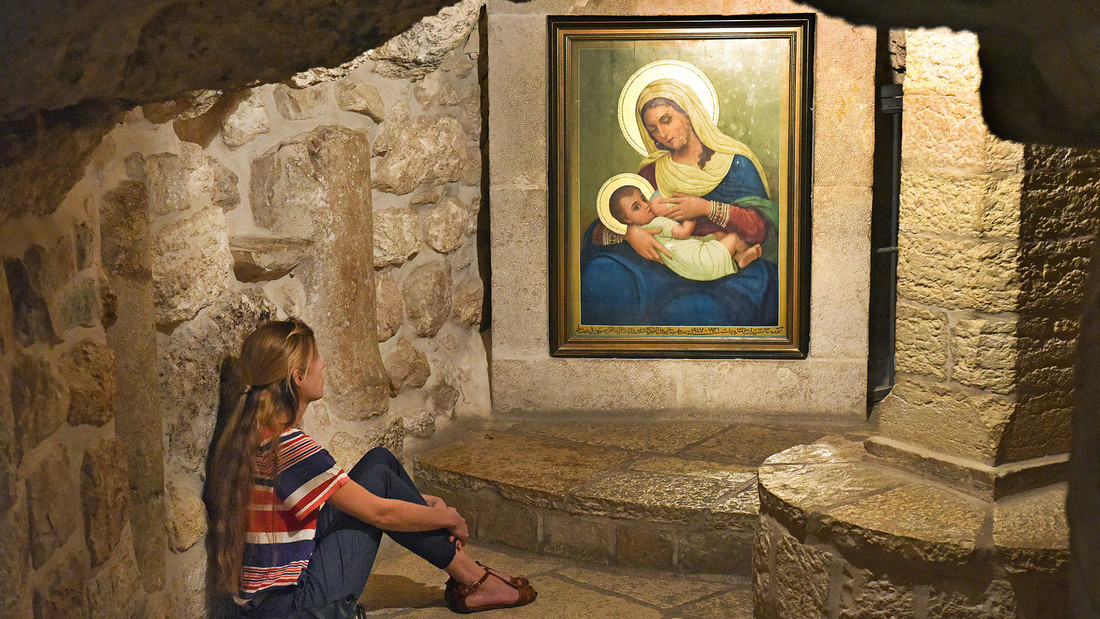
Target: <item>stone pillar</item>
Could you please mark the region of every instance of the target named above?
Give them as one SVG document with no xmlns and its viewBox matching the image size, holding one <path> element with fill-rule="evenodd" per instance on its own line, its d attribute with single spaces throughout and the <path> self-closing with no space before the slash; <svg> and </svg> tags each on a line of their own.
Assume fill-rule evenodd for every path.
<svg viewBox="0 0 1100 619">
<path fill-rule="evenodd" d="M 908 38 L 898 271 L 897 386 L 878 411 L 877 436 L 868 441 L 870 451 L 983 496 L 996 498 L 1065 478 L 1070 436 L 1073 355 L 1078 306 L 1088 258 L 1098 162 L 1095 155 L 1005 142 L 990 135 L 981 120 L 976 36 L 937 30 L 913 32 Z"/>
<path fill-rule="evenodd" d="M 898 281 L 897 386 L 874 414 L 875 434 L 862 444 L 831 438 L 774 455 L 760 468 L 761 520 L 754 551 L 754 593 L 757 616 L 1057 617 L 1066 615 L 1068 540 L 1064 502 L 1077 314 L 1097 205 L 1097 158 L 1093 153 L 1007 143 L 993 137 L 982 122 L 977 38 L 970 34 L 936 30 L 910 32 L 907 43 Z"/>
</svg>

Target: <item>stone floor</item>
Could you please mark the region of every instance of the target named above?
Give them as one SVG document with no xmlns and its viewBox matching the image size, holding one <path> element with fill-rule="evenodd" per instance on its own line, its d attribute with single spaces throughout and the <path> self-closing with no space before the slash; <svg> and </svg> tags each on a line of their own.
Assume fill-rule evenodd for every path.
<svg viewBox="0 0 1100 619">
<path fill-rule="evenodd" d="M 471 555 L 487 564 L 514 574 L 527 574 L 540 594 L 530 606 L 493 612 L 489 617 L 542 618 L 568 617 L 642 619 L 680 618 L 685 619 L 747 619 L 752 617 L 752 599 L 750 579 L 746 576 L 702 574 L 691 575 L 598 566 L 573 560 L 535 554 L 489 543 L 471 543 Z M 446 575 L 387 539 L 361 599 L 371 617 L 455 617 L 442 600 Z"/>
</svg>

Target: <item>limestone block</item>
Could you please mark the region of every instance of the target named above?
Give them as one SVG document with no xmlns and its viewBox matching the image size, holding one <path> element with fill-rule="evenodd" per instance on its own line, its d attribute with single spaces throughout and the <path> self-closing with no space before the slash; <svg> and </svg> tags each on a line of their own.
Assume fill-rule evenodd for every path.
<svg viewBox="0 0 1100 619">
<path fill-rule="evenodd" d="M 403 452 L 404 428 L 400 417 L 387 424 L 366 432 L 360 436 L 342 432 L 337 433 L 328 447 L 336 462 L 346 470 L 350 470 L 368 451 L 376 446 L 383 446 L 400 459 Z"/>
<path fill-rule="evenodd" d="M 854 26 L 841 20 L 824 19 L 817 22 L 817 41 L 829 41 L 816 47 L 814 92 L 812 105 L 815 145 L 812 153 L 815 185 L 871 187 L 873 175 L 875 85 L 866 76 L 874 72 L 876 35 L 874 29 Z"/>
<path fill-rule="evenodd" d="M 151 260 L 151 252 L 149 242 L 149 222 L 147 188 L 142 182 L 124 181 L 104 195 L 100 208 L 101 222 L 102 267 L 109 273 L 131 278 L 148 278 Z"/>
<path fill-rule="evenodd" d="M 189 189 L 193 200 L 202 204 L 207 200 L 224 211 L 230 210 L 240 202 L 240 196 L 238 186 L 238 176 L 232 171 L 216 159 L 204 154 L 201 165 L 190 175 Z M 185 151 L 194 147 L 190 142 L 181 142 L 181 150 Z"/>
<path fill-rule="evenodd" d="M 119 552 L 88 580 L 87 588 L 90 616 L 95 618 L 148 616 L 138 611 L 144 610 L 135 604 L 144 594 L 140 580 L 139 569 L 131 545 L 124 540 Z"/>
<path fill-rule="evenodd" d="M 995 451 L 1014 408 L 1011 402 L 1003 396 L 981 393 L 975 390 L 930 382 L 906 375 L 900 375 L 892 393 L 880 405 L 878 429 L 879 435 L 924 446 L 936 452 L 972 458 L 987 463 L 992 463 Z"/>
<path fill-rule="evenodd" d="M 1045 573 L 1062 574 L 1069 559 L 1069 533 L 1065 511 L 1066 484 L 1055 484 L 1036 491 L 1023 494 L 1011 500 L 998 501 L 994 506 L 993 517 L 993 541 L 998 553 L 1003 556 L 1006 570 L 1011 574 Z"/>
<path fill-rule="evenodd" d="M 418 116 L 407 122 L 403 121 L 400 114 L 390 114 L 396 117 L 387 122 L 374 147 L 374 153 L 381 155 L 374 167 L 374 189 L 398 195 L 405 195 L 426 184 L 436 185 L 453 182 L 476 185 L 480 175 L 480 154 L 471 145 L 470 138 L 457 119 L 451 116 Z"/>
<path fill-rule="evenodd" d="M 41 619 L 57 617 L 85 617 L 88 613 L 86 594 L 86 584 L 89 574 L 88 558 L 82 549 L 74 550 L 70 548 L 65 558 L 52 563 L 37 580 L 33 596 L 34 619 Z"/>
<path fill-rule="evenodd" d="M 369 59 L 376 61 L 374 71 L 380 75 L 393 78 L 413 78 L 423 76 L 436 70 L 447 57 L 448 53 L 463 43 L 477 24 L 481 6 L 481 0 L 463 0 L 453 6 L 443 8 L 437 15 L 424 18 L 407 30 L 366 54 Z"/>
<path fill-rule="evenodd" d="M 908 170 L 902 175 L 899 229 L 903 232 L 941 234 L 953 234 L 1010 237 L 1019 237 L 1022 174 L 1010 174 L 1003 176 L 968 174 L 961 175 L 948 172 L 926 172 L 919 170 Z"/>
<path fill-rule="evenodd" d="M 99 566 L 107 560 L 119 542 L 122 530 L 127 521 L 127 512 L 129 501 L 129 478 L 125 455 L 121 441 L 114 436 L 92 445 L 85 453 L 81 469 L 81 501 L 83 509 L 86 542 L 93 566 Z"/>
<path fill-rule="evenodd" d="M 546 118 L 548 113 L 545 97 L 533 98 L 528 95 L 533 92 L 547 92 L 546 47 L 546 18 L 541 15 L 497 15 L 488 23 L 489 69 L 488 99 L 491 103 L 487 128 L 489 142 L 494 145 L 489 151 L 492 190 L 504 190 L 503 184 L 515 185 L 528 189 L 533 185 L 545 188 L 547 165 L 547 131 L 544 124 L 530 121 L 534 118 Z M 511 228 L 499 229 L 494 219 L 491 230 L 515 230 Z M 511 213 L 525 213 L 520 209 Z M 494 206 L 501 203 L 492 199 Z M 524 110 L 518 115 L 515 110 Z"/>
<path fill-rule="evenodd" d="M 480 84 L 470 83 L 463 91 L 460 101 L 460 122 L 465 130 L 471 135 L 480 139 L 482 128 L 482 114 L 481 95 L 482 93 Z"/>
<path fill-rule="evenodd" d="M 184 120 L 196 117 L 205 113 L 221 98 L 223 93 L 217 90 L 195 90 L 175 99 L 165 101 L 143 104 L 142 109 L 143 116 L 153 124 L 160 124 L 177 119 Z"/>
<path fill-rule="evenodd" d="M 668 571 L 674 568 L 675 539 L 669 531 L 652 527 L 642 527 L 634 524 L 630 526 L 620 526 L 615 528 L 615 559 L 617 564 L 648 569 L 664 570 Z"/>
<path fill-rule="evenodd" d="M 1082 170 L 1037 172 L 1024 175 L 1021 199 L 1021 231 L 1026 240 L 1059 240 L 1094 235 L 1096 231 L 1096 222 L 1100 215 L 1100 167 Z"/>
<path fill-rule="evenodd" d="M 836 554 L 813 546 L 801 544 L 798 540 L 786 533 L 778 533 L 775 542 L 774 600 L 778 617 L 820 617 L 827 616 L 830 580 L 833 563 L 840 560 Z"/>
<path fill-rule="evenodd" d="M 753 531 L 704 530 L 683 532 L 677 547 L 677 563 L 680 570 L 696 573 L 734 573 L 747 574 L 751 571 Z"/>
<path fill-rule="evenodd" d="M 406 317 L 419 337 L 430 337 L 435 335 L 446 322 L 451 313 L 452 298 L 450 266 L 444 261 L 436 261 L 417 267 L 406 279 L 402 287 Z"/>
<path fill-rule="evenodd" d="M 526 506 L 518 506 L 508 501 L 501 501 L 490 504 L 483 503 L 478 513 L 477 538 L 500 542 L 514 547 L 533 552 L 538 551 L 538 513 Z"/>
<path fill-rule="evenodd" d="M 204 538 L 207 532 L 207 514 L 200 489 L 182 479 L 169 479 L 165 485 L 165 505 L 167 513 L 166 527 L 169 545 L 176 553 L 185 551 Z"/>
<path fill-rule="evenodd" d="M 896 367 L 897 371 L 931 376 L 942 380 L 947 378 L 946 366 L 948 349 L 947 314 L 941 310 L 928 309 L 900 301 L 897 306 L 896 323 Z"/>
<path fill-rule="evenodd" d="M 335 87 L 335 95 L 338 106 L 345 111 L 356 112 L 366 116 L 377 123 L 382 123 L 385 118 L 385 105 L 377 89 L 373 86 L 356 79 L 350 77 L 337 83 Z"/>
<path fill-rule="evenodd" d="M 226 358 L 237 354 L 246 335 L 262 322 L 275 316 L 275 306 L 257 290 L 247 294 L 227 293 L 197 318 L 176 328 L 171 334 L 158 342 L 160 386 L 165 434 L 166 458 L 187 470 L 197 473 L 204 471 L 207 452 L 212 438 L 218 405 L 220 368 Z"/>
<path fill-rule="evenodd" d="M 946 28 L 910 30 L 906 37 L 906 67 L 905 84 L 906 94 L 918 94 L 933 93 L 949 95 L 954 94 L 963 95 L 977 93 L 981 80 L 981 72 L 978 62 L 978 36 L 970 32 L 956 32 Z"/>
<path fill-rule="evenodd" d="M 10 380 L 11 402 L 14 421 L 14 436 L 21 453 L 27 453 L 60 427 L 66 418 L 69 401 L 65 393 L 65 386 L 55 374 L 50 364 L 45 360 L 34 356 L 19 354 L 13 361 Z"/>
<path fill-rule="evenodd" d="M 982 116 L 978 94 L 950 96 L 935 94 L 918 94 L 906 96 L 906 112 L 903 122 L 903 171 L 920 170 L 951 170 L 975 173 L 998 171 L 1015 172 L 1022 167 L 1022 147 L 999 143 L 989 133 Z"/>
<path fill-rule="evenodd" d="M 48 250 L 39 244 L 31 245 L 24 253 L 23 262 L 34 289 L 44 296 L 48 296 L 60 289 L 76 275 L 75 252 L 72 239 L 67 236 L 61 236 Z"/>
<path fill-rule="evenodd" d="M 35 569 L 41 567 L 54 551 L 65 544 L 79 523 L 79 513 L 74 508 L 78 501 L 78 489 L 73 477 L 67 449 L 61 445 L 56 445 L 30 470 L 27 481 L 27 501 L 29 506 L 31 555 Z"/>
<path fill-rule="evenodd" d="M 320 146 L 315 143 L 309 143 L 302 135 L 287 140 L 269 150 L 252 162 L 250 193 L 250 203 L 255 223 L 280 236 L 308 239 L 314 235 L 313 208 L 322 208 L 323 188 L 319 171 L 311 152 Z"/>
<path fill-rule="evenodd" d="M 482 316 L 482 307 L 484 295 L 484 288 L 480 277 L 471 275 L 464 278 L 455 285 L 453 301 L 453 318 L 458 324 L 467 325 L 475 325 L 481 322 Z"/>
<path fill-rule="evenodd" d="M 236 175 L 217 160 L 204 153 L 200 145 L 190 142 L 179 142 L 180 154 L 163 153 L 146 156 L 143 181 L 148 185 L 150 211 L 153 216 L 162 216 L 186 210 L 193 207 L 213 204 L 226 211 L 239 203 L 238 179 Z"/>
<path fill-rule="evenodd" d="M 115 374 L 115 355 L 109 347 L 93 340 L 86 339 L 77 344 L 62 357 L 59 364 L 61 374 L 68 386 L 71 400 L 68 412 L 68 423 L 74 426 L 82 424 L 101 426 L 114 418 L 116 393 Z"/>
<path fill-rule="evenodd" d="M 117 319 L 118 301 L 118 297 L 106 272 L 101 269 L 97 269 L 96 274 L 96 281 L 98 286 L 99 298 L 101 310 L 100 320 L 105 328 L 111 327 Z"/>
<path fill-rule="evenodd" d="M 246 282 L 271 281 L 282 277 L 289 273 L 306 257 L 312 242 L 306 239 L 259 236 L 231 236 L 229 240 L 229 248 L 233 261 L 233 271 L 237 281 Z"/>
<path fill-rule="evenodd" d="M 458 248 L 465 239 L 470 217 L 470 213 L 458 199 L 452 196 L 446 196 L 425 218 L 423 224 L 423 237 L 427 245 L 440 254 L 447 254 Z"/>
<path fill-rule="evenodd" d="M 776 454 L 761 466 L 759 480 L 761 509 L 797 535 L 803 534 L 809 518 L 833 505 L 848 502 L 870 493 L 899 486 L 899 480 L 879 471 L 862 466 L 858 462 L 825 464 L 809 467 L 804 465 L 770 464 L 774 461 L 782 461 L 784 454 Z"/>
<path fill-rule="evenodd" d="M 283 117 L 289 120 L 299 120 L 315 118 L 321 115 L 324 111 L 327 100 L 326 91 L 324 85 L 318 85 L 305 88 L 294 88 L 282 83 L 275 87 L 273 92 L 276 108 Z"/>
<path fill-rule="evenodd" d="M 948 579 L 938 583 L 930 588 L 927 598 L 927 617 L 935 618 L 981 619 L 991 617 L 1010 617 L 1017 616 L 1015 600 L 1012 595 L 1012 585 L 1002 580 L 994 580 L 986 587 L 956 579 Z"/>
<path fill-rule="evenodd" d="M 162 227 L 153 238 L 152 270 L 157 323 L 161 325 L 191 319 L 202 309 L 214 303 L 228 286 L 231 278 L 232 257 L 229 250 L 228 231 L 224 214 L 216 209 L 206 209 L 187 218 Z"/>
<path fill-rule="evenodd" d="M 441 197 L 439 192 L 436 187 L 424 187 L 415 192 L 408 202 L 413 207 L 431 205 L 438 203 Z"/>
<path fill-rule="evenodd" d="M 13 303 L 6 273 L 7 268 L 0 268 L 0 356 L 13 349 L 15 331 L 13 313 Z"/>
<path fill-rule="evenodd" d="M 1018 411 L 1013 417 L 1007 427 L 998 449 L 998 462 L 1013 462 L 1068 452 L 1071 445 L 1073 408 L 1071 398 L 1066 396 L 1060 406 L 1052 406 L 1043 399 L 1024 396 L 1021 400 Z"/>
<path fill-rule="evenodd" d="M 1019 356 L 1017 367 L 1020 372 L 1025 375 L 1035 370 L 1046 368 L 1071 368 L 1075 361 L 1075 351 L 1080 322 L 1077 317 L 1053 318 L 1024 315 L 1018 322 L 1017 334 L 1019 338 Z M 1021 379 L 1021 383 L 1026 385 L 1028 381 Z"/>
<path fill-rule="evenodd" d="M 20 260 L 4 259 L 3 264 L 7 286 L 7 295 L 11 303 L 11 318 L 15 340 L 24 347 L 29 347 L 34 343 L 40 341 L 54 343 L 58 341 L 46 301 L 33 285 L 24 263 Z"/>
<path fill-rule="evenodd" d="M 587 519 L 568 514 L 552 511 L 543 515 L 542 520 L 540 547 L 542 553 L 566 557 L 592 563 L 606 563 L 612 556 L 613 533 L 611 525 L 604 519 Z"/>
<path fill-rule="evenodd" d="M 458 92 L 450 82 L 442 80 L 439 73 L 432 73 L 414 84 L 413 93 L 422 110 L 426 110 L 436 105 L 445 106 L 453 106 L 458 104 L 460 100 Z"/>
<path fill-rule="evenodd" d="M 27 534 L 13 534 L 0 548 L 0 571 L 6 576 L 0 580 L 0 614 L 6 617 L 27 616 L 31 607 L 26 598 L 25 586 L 28 577 L 32 572 L 30 555 L 31 541 Z M 0 527 L 9 532 L 24 532 L 30 530 L 27 501 L 21 498 L 10 508 L 6 506 L 0 513 Z"/>
<path fill-rule="evenodd" d="M 1032 243 L 1025 243 L 1021 246 L 1019 262 L 1019 277 L 1021 282 L 1020 311 L 1029 314 L 1062 312 L 1067 308 L 1080 306 L 1087 277 L 1093 238 L 1087 238 L 1059 241 L 1043 241 Z"/>
<path fill-rule="evenodd" d="M 93 327 L 99 325 L 104 313 L 99 299 L 100 289 L 99 283 L 95 278 L 84 276 L 78 276 L 58 291 L 47 303 L 56 328 L 62 332 L 78 327 Z"/>
<path fill-rule="evenodd" d="M 901 235 L 899 239 L 898 296 L 919 303 L 950 309 L 973 309 L 990 313 L 1016 311 L 1021 288 L 1021 278 L 1017 271 L 1020 265 L 1019 248 L 1013 243 L 957 240 L 910 235 Z"/>
<path fill-rule="evenodd" d="M 21 491 L 20 476 L 18 469 L 23 456 L 21 448 L 15 437 L 15 421 L 11 406 L 9 379 L 7 372 L 0 372 L 0 514 L 6 513 L 17 499 Z"/>
<path fill-rule="evenodd" d="M 421 411 L 411 416 L 403 418 L 404 431 L 406 435 L 418 438 L 429 438 L 434 434 L 436 427 L 434 415 L 429 411 Z"/>
<path fill-rule="evenodd" d="M 915 602 L 915 587 L 891 581 L 889 577 L 879 577 L 867 570 L 846 568 L 844 572 L 843 593 L 840 599 L 839 617 L 850 619 L 857 617 L 879 618 L 884 619 L 893 617 L 914 616 Z"/>
<path fill-rule="evenodd" d="M 405 337 L 398 338 L 395 349 L 385 358 L 385 366 L 390 379 L 390 394 L 395 396 L 407 387 L 419 388 L 423 386 L 431 374 L 431 370 L 426 355 L 412 346 Z"/>
<path fill-rule="evenodd" d="M 410 208 L 392 208 L 375 211 L 373 215 L 374 221 L 373 237 L 374 247 L 374 268 L 380 268 L 393 264 L 399 265 L 405 263 L 419 252 L 422 246 L 418 215 Z"/>
<path fill-rule="evenodd" d="M 980 319 L 964 319 L 951 326 L 951 345 L 955 363 L 952 372 L 952 379 L 964 384 L 1004 394 L 1013 393 L 1016 381 L 1017 341 L 1015 320 Z"/>
<path fill-rule="evenodd" d="M 404 322 L 404 306 L 401 291 L 390 273 L 384 273 L 376 276 L 376 317 L 377 337 L 379 342 L 387 341 L 395 334 Z"/>
<path fill-rule="evenodd" d="M 429 390 L 429 400 L 435 413 L 441 415 L 453 418 L 456 405 L 460 394 L 456 387 L 446 378 L 442 378 Z"/>
<path fill-rule="evenodd" d="M 74 248 L 76 260 L 76 270 L 83 270 L 90 267 L 95 263 L 97 255 L 95 245 L 96 239 L 96 235 L 89 223 L 79 222 L 74 225 L 73 230 Z"/>
<path fill-rule="evenodd" d="M 245 97 L 239 100 L 227 116 L 223 119 L 221 127 L 221 136 L 224 143 L 231 149 L 235 149 L 249 142 L 258 136 L 269 132 L 270 124 L 267 112 L 263 102 L 262 89 L 256 88 L 247 93 Z"/>
<path fill-rule="evenodd" d="M 1057 170 L 1080 170 L 1100 167 L 1100 150 L 1087 148 L 1077 148 L 1054 146 L 1046 144 L 1030 143 L 1025 146 L 1025 166 L 1028 171 Z"/>
</svg>

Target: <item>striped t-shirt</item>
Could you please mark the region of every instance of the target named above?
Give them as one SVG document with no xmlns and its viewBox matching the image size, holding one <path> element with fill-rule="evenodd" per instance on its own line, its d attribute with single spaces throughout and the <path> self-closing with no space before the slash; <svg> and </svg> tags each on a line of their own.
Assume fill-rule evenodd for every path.
<svg viewBox="0 0 1100 619">
<path fill-rule="evenodd" d="M 297 428 L 289 428 L 278 437 L 278 471 L 273 471 L 272 440 L 268 439 L 261 446 L 256 457 L 256 469 L 249 507 L 248 524 L 242 569 L 242 584 L 237 602 L 244 604 L 262 590 L 272 587 L 296 584 L 314 549 L 314 537 L 319 509 L 328 498 L 349 479 L 327 451 Z"/>
</svg>

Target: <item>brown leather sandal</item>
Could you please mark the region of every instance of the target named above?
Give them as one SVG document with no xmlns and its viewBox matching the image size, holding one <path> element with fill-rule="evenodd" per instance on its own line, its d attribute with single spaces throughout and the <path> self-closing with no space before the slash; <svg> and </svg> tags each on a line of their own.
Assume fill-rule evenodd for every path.
<svg viewBox="0 0 1100 619">
<path fill-rule="evenodd" d="M 463 585 L 452 578 L 447 581 L 444 597 L 450 608 L 455 612 L 465 614 L 496 609 L 517 607 L 526 605 L 534 601 L 538 594 L 524 577 L 506 578 L 493 570 L 478 563 L 485 571 L 484 575 L 477 581 L 470 585 Z M 466 604 L 466 598 L 475 592 L 491 575 L 519 591 L 517 601 L 511 603 L 491 604 L 483 606 L 471 607 Z"/>
<path fill-rule="evenodd" d="M 477 565 L 488 571 L 498 578 L 504 580 L 513 587 L 517 587 L 530 584 L 528 579 L 523 576 L 511 577 L 507 577 L 497 570 L 496 569 L 481 563 L 478 561 L 474 561 Z"/>
</svg>

